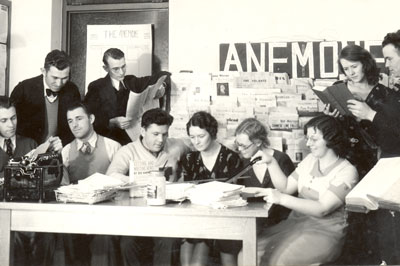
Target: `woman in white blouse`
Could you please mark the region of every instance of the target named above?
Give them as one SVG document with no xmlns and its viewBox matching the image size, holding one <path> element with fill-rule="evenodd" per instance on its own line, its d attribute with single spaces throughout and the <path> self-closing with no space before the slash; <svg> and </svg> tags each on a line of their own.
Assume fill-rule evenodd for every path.
<svg viewBox="0 0 400 266">
<path fill-rule="evenodd" d="M 292 210 L 288 218 L 276 225 L 264 229 L 258 237 L 258 264 L 263 265 L 305 265 L 326 263 L 334 260 L 340 255 L 346 232 L 347 225 L 344 204 L 345 197 L 358 181 L 357 169 L 345 159 L 346 141 L 339 123 L 335 118 L 325 115 L 312 118 L 305 126 L 304 132 L 307 138 L 307 144 L 311 152 L 297 167 L 295 171 L 287 177 L 283 172 L 274 158 L 267 152 L 259 151 L 259 155 L 263 157 L 261 163 L 267 163 L 275 189 L 271 188 L 260 189 L 258 195 L 263 196 L 266 202 L 281 205 Z M 299 196 L 291 196 L 297 192 Z M 239 258 L 239 262 L 243 261 Z"/>
</svg>

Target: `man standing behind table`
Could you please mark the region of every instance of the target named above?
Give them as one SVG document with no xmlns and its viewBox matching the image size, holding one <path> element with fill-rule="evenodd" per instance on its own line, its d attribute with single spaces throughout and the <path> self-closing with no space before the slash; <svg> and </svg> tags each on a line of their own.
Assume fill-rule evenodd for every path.
<svg viewBox="0 0 400 266">
<path fill-rule="evenodd" d="M 127 104 L 130 91 L 140 94 L 150 85 L 155 84 L 161 75 L 169 75 L 169 72 L 160 72 L 153 76 L 137 77 L 133 75 L 126 75 L 126 68 L 125 55 L 120 49 L 114 48 L 107 49 L 103 56 L 104 69 L 108 74 L 103 78 L 98 79 L 90 83 L 88 87 L 88 91 L 85 97 L 85 104 L 93 111 L 96 118 L 94 125 L 96 132 L 117 141 L 123 145 L 132 141 L 125 130 L 131 126 L 132 120 L 126 117 Z M 164 95 L 165 89 L 163 86 L 157 93 L 156 98 L 160 98 Z"/>
<path fill-rule="evenodd" d="M 138 163 L 139 161 L 147 165 L 151 165 L 155 168 L 166 166 L 167 167 L 172 167 L 174 174 L 176 169 L 178 159 L 190 149 L 181 140 L 168 138 L 168 130 L 173 121 L 173 117 L 163 110 L 157 108 L 146 111 L 143 115 L 141 122 L 141 137 L 136 141 L 123 146 L 116 154 L 109 167 L 106 174 L 112 176 L 122 179 L 124 181 L 128 181 L 129 167 L 129 162 L 132 161 Z M 153 261 L 153 265 L 171 265 L 171 257 L 174 240 L 165 238 L 122 237 L 121 237 L 120 245 L 123 262 L 125 266 L 132 265 L 149 265 L 151 258 Z M 174 182 L 175 176 L 173 173 L 169 180 Z M 143 257 L 149 254 L 154 254 L 153 258 Z M 146 248 L 150 248 L 149 252 Z"/>
<path fill-rule="evenodd" d="M 400 84 L 395 84 L 397 89 L 390 92 L 385 99 L 377 112 L 366 109 L 359 108 L 358 111 L 361 114 L 365 114 L 365 118 L 360 115 L 354 114 L 358 117 L 371 120 L 374 127 L 376 127 L 378 132 L 378 145 L 381 151 L 380 158 L 400 157 L 400 93 L 397 86 Z M 378 248 L 380 255 L 380 260 L 385 261 L 389 265 L 400 265 L 400 212 L 383 209 L 378 209 L 375 213 L 377 224 L 370 230 L 377 231 L 378 241 Z M 385 66 L 389 69 L 391 76 L 400 79 L 400 29 L 396 32 L 388 33 L 384 38 L 382 45 L 382 50 L 385 61 Z M 384 176 L 382 176 L 382 182 L 384 182 Z M 380 264 L 380 261 L 375 262 Z"/>
<path fill-rule="evenodd" d="M 62 151 L 64 170 L 62 185 L 67 185 L 71 183 L 75 183 L 97 172 L 104 175 L 115 154 L 121 146 L 118 142 L 97 134 L 94 130 L 93 125 L 95 117 L 84 104 L 78 102 L 68 107 L 67 112 L 67 120 L 70 129 L 75 138 L 72 142 L 65 146 Z M 58 242 L 64 243 L 64 248 L 61 259 L 55 249 L 55 245 L 49 245 L 50 249 L 49 254 L 56 254 L 53 260 L 53 265 L 60 265 L 64 262 L 70 261 L 75 264 L 99 266 L 104 265 L 118 265 L 115 246 L 116 246 L 115 240 L 109 241 L 107 236 L 95 235 L 97 236 L 74 234 L 58 234 L 56 237 Z M 56 240 L 53 237 L 52 241 Z"/>
<path fill-rule="evenodd" d="M 47 54 L 42 70 L 42 75 L 22 81 L 14 89 L 11 94 L 11 100 L 15 105 L 19 121 L 17 132 L 21 135 L 32 138 L 39 144 L 44 142 L 51 136 L 59 136 L 62 141 L 63 145 L 69 143 L 73 138 L 68 126 L 66 119 L 66 109 L 69 104 L 76 101 L 80 101 L 80 95 L 77 86 L 69 80 L 71 64 L 69 57 L 65 52 L 58 50 L 54 50 Z"/>
</svg>

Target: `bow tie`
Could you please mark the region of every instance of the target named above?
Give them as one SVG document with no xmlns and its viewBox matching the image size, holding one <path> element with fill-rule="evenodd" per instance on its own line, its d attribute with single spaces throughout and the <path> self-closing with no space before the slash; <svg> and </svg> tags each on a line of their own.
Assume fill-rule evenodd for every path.
<svg viewBox="0 0 400 266">
<path fill-rule="evenodd" d="M 52 94 L 53 97 L 57 97 L 59 93 L 60 92 L 55 92 L 49 89 L 46 89 L 46 94 L 47 96 L 51 96 Z"/>
</svg>

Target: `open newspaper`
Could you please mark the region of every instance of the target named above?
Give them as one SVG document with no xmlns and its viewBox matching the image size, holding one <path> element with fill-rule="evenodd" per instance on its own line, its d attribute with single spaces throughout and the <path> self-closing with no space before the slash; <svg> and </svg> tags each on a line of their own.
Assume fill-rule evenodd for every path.
<svg viewBox="0 0 400 266">
<path fill-rule="evenodd" d="M 346 208 L 352 211 L 362 211 L 375 210 L 379 208 L 394 209 L 394 210 L 399 209 L 400 203 L 400 157 L 395 157 L 393 158 L 386 158 L 380 159 L 377 163 L 359 183 L 349 193 L 345 198 Z"/>
<path fill-rule="evenodd" d="M 161 91 L 164 89 L 163 84 L 168 75 L 163 75 L 158 79 L 156 83 L 147 87 L 143 92 L 137 93 L 130 91 L 127 106 L 126 114 L 126 118 L 132 119 L 132 123 L 130 127 L 126 131 L 131 140 L 134 141 L 138 139 L 140 135 L 140 119 L 142 114 L 146 111 L 155 108 L 159 107 L 159 98 L 163 96 L 165 91 Z"/>
</svg>

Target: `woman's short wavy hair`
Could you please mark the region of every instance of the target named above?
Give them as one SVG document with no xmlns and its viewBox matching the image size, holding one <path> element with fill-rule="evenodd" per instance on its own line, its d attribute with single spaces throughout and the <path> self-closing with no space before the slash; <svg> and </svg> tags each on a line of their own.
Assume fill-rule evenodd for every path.
<svg viewBox="0 0 400 266">
<path fill-rule="evenodd" d="M 218 130 L 218 123 L 216 119 L 210 114 L 207 112 L 203 111 L 199 111 L 199 112 L 194 113 L 186 125 L 187 134 L 190 135 L 189 131 L 190 127 L 195 126 L 196 126 L 207 131 L 213 139 L 216 139 Z"/>
<path fill-rule="evenodd" d="M 341 59 L 345 59 L 351 61 L 360 62 L 362 65 L 363 72 L 367 81 L 369 85 L 374 85 L 378 83 L 380 76 L 380 70 L 377 66 L 376 61 L 368 51 L 360 46 L 356 45 L 348 45 L 342 49 L 340 53 L 338 63 L 339 61 L 339 66 L 341 73 L 346 74 L 340 61 Z"/>
<path fill-rule="evenodd" d="M 261 141 L 261 145 L 265 148 L 269 146 L 270 142 L 268 138 L 268 132 L 266 127 L 258 120 L 254 118 L 248 118 L 244 120 L 243 120 L 236 129 L 235 132 L 235 136 L 241 134 L 246 134 L 249 138 L 250 141 L 254 143 L 255 140 L 259 140 Z"/>
<path fill-rule="evenodd" d="M 323 139 L 327 142 L 326 146 L 331 149 L 340 157 L 345 157 L 347 153 L 348 148 L 348 144 L 345 132 L 342 127 L 339 121 L 335 118 L 331 116 L 327 115 L 321 115 L 316 117 L 315 117 L 310 120 L 305 124 L 304 129 L 304 134 L 306 135 L 309 128 L 317 129 L 323 134 Z"/>
</svg>

